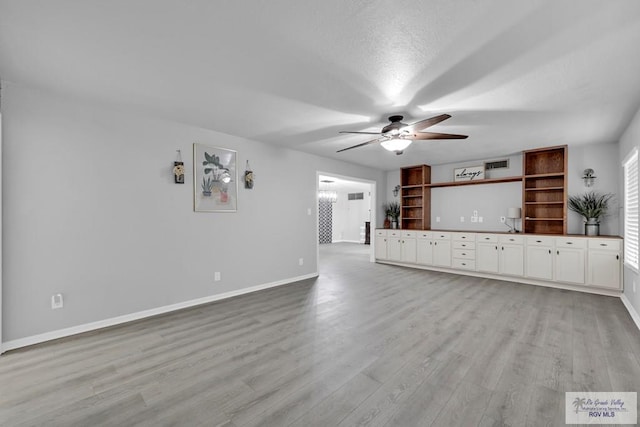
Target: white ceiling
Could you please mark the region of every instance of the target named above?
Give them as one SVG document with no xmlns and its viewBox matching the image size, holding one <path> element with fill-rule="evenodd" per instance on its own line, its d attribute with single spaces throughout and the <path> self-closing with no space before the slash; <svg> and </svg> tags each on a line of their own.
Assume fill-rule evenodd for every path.
<svg viewBox="0 0 640 427">
<path fill-rule="evenodd" d="M 419 163 L 437 164 L 507 155 L 524 149 L 561 144 L 574 145 L 617 141 L 640 105 L 640 0 L 562 0 L 428 0 L 258 0 L 248 1 L 172 0 L 0 0 L 0 78 L 84 99 L 95 100 L 255 140 L 387 170 Z M 465 141 L 416 141 L 399 157 L 376 144 L 338 154 L 336 150 L 367 141 L 367 136 L 338 135 L 339 130 L 380 130 L 390 114 L 403 113 L 406 124 L 445 112 L 454 117 L 428 130 L 470 135 Z"/>
</svg>

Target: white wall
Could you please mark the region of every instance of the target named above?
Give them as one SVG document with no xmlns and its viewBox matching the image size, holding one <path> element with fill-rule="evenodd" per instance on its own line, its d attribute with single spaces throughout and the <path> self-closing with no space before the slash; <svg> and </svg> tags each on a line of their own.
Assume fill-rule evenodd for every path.
<svg viewBox="0 0 640 427">
<path fill-rule="evenodd" d="M 4 262 L 3 339 L 9 341 L 213 295 L 316 273 L 317 220 L 316 171 L 320 170 L 377 181 L 379 189 L 385 189 L 384 172 L 280 148 L 200 128 L 119 111 L 111 107 L 51 94 L 3 81 L 3 138 Z M 240 171 L 248 158 L 257 177 L 254 190 L 239 188 L 237 213 L 193 213 L 192 146 L 195 142 L 237 150 Z M 171 170 L 176 148 L 182 150 L 187 170 L 185 185 L 174 184 Z M 50 309 L 50 296 L 61 292 L 65 298 L 65 308 L 57 310 Z M 221 271 L 222 281 L 213 282 L 213 272 Z M 304 266 L 298 266 L 298 258 L 304 258 Z"/>
<path fill-rule="evenodd" d="M 364 226 L 366 221 L 370 221 L 370 217 L 369 208 L 371 204 L 370 192 L 368 190 L 356 189 L 351 190 L 347 189 L 338 191 L 338 200 L 333 206 L 333 242 L 355 242 L 357 243 L 364 242 L 364 235 L 360 236 Z M 360 200 L 348 200 L 348 193 L 363 192 L 364 199 Z"/>
<path fill-rule="evenodd" d="M 595 191 L 601 193 L 611 193 L 615 195 L 612 205 L 607 216 L 601 220 L 600 235 L 621 235 L 622 231 L 620 227 L 619 210 L 622 203 L 622 197 L 618 197 L 621 176 L 620 171 L 619 152 L 618 143 L 601 144 L 573 147 L 569 149 L 568 166 L 568 195 L 575 195 L 582 194 L 589 191 Z M 584 224 L 583 217 L 576 213 L 568 211 L 568 234 L 584 234 Z M 585 187 L 582 177 L 583 171 L 588 168 L 594 169 L 596 177 L 593 187 Z"/>
<path fill-rule="evenodd" d="M 622 174 L 622 162 L 634 147 L 640 149 L 640 109 L 636 114 L 632 122 L 623 135 L 619 144 L 619 154 L 618 158 L 619 172 L 620 177 Z M 624 279 L 624 296 L 631 305 L 635 311 L 636 315 L 640 314 L 640 274 L 632 269 L 625 266 L 623 275 Z M 621 177 L 619 194 L 623 195 L 622 187 L 623 183 Z M 621 195 L 620 196 L 620 206 L 624 201 Z M 624 226 L 623 221 L 621 221 L 621 231 Z M 635 293 L 633 287 L 634 282 L 636 285 Z"/>
</svg>

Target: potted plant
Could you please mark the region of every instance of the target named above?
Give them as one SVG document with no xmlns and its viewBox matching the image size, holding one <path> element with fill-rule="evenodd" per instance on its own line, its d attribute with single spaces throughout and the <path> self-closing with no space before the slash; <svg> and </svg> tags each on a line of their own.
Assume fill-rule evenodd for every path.
<svg viewBox="0 0 640 427">
<path fill-rule="evenodd" d="M 202 192 L 204 196 L 209 197 L 211 196 L 213 187 L 214 185 L 214 181 L 209 177 L 208 176 L 205 180 L 205 177 L 203 177 L 203 181 L 201 185 L 202 189 Z"/>
<path fill-rule="evenodd" d="M 602 194 L 594 191 L 575 196 L 569 196 L 568 201 L 568 209 L 583 216 L 585 221 L 585 235 L 599 235 L 599 227 L 600 219 L 606 215 L 610 202 L 614 196 L 609 193 Z"/>
<path fill-rule="evenodd" d="M 389 204 L 388 203 L 384 203 L 383 205 L 383 209 L 385 214 L 385 219 L 383 224 L 383 228 L 387 229 L 391 228 L 391 220 Z"/>
<path fill-rule="evenodd" d="M 391 224 L 392 228 L 396 229 L 399 228 L 399 220 L 401 209 L 400 204 L 397 202 L 390 202 L 387 206 L 387 214 L 391 219 Z"/>
</svg>

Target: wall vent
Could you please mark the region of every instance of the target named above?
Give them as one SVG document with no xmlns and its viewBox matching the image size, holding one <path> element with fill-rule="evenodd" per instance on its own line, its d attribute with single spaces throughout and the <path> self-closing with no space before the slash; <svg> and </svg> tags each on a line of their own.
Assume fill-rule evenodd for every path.
<svg viewBox="0 0 640 427">
<path fill-rule="evenodd" d="M 509 168 L 509 159 L 504 159 L 506 160 L 502 160 L 490 162 L 485 163 L 485 170 L 501 169 L 505 168 Z"/>
<path fill-rule="evenodd" d="M 348 193 L 348 200 L 363 200 L 363 193 L 361 192 L 359 193 Z"/>
</svg>

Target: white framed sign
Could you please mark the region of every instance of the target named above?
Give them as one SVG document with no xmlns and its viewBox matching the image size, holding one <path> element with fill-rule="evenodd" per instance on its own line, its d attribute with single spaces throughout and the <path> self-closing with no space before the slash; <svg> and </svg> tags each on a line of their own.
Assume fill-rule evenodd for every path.
<svg viewBox="0 0 640 427">
<path fill-rule="evenodd" d="M 467 181 L 474 181 L 483 180 L 485 177 L 485 169 L 483 164 L 479 166 L 474 166 L 454 169 L 454 182 Z"/>
</svg>

